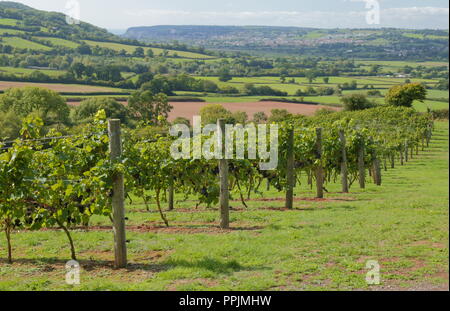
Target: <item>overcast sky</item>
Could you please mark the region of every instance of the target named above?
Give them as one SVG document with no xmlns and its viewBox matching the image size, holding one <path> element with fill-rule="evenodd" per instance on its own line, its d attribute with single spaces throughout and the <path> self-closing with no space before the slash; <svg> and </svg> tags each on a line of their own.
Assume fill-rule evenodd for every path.
<svg viewBox="0 0 450 311">
<path fill-rule="evenodd" d="M 448 0 L 299 0 L 167 0 L 163 1 L 147 0 L 78 0 L 81 20 L 109 29 L 123 29 L 134 26 L 171 25 L 253 25 L 292 26 L 326 28 L 364 28 L 383 27 L 448 29 L 449 15 Z M 38 9 L 50 11 L 67 12 L 66 5 L 70 0 L 21 0 L 17 1 Z M 370 3 L 378 3 L 380 8 L 380 24 L 367 24 L 367 12 L 377 6 Z"/>
</svg>

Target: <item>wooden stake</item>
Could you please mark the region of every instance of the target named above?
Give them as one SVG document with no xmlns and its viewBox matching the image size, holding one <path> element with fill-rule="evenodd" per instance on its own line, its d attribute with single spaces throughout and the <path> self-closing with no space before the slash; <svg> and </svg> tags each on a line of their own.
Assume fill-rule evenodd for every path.
<svg viewBox="0 0 450 311">
<path fill-rule="evenodd" d="M 316 169 L 316 182 L 317 194 L 317 198 L 323 198 L 324 196 L 323 190 L 324 178 L 324 174 L 322 165 L 320 164 Z M 317 159 L 321 161 L 322 155 L 322 128 L 317 128 L 316 131 L 316 149 Z"/>
<path fill-rule="evenodd" d="M 228 178 L 229 172 L 228 161 L 225 157 L 225 119 L 219 119 L 217 122 L 217 126 L 218 132 L 220 149 L 221 153 L 221 159 L 219 161 L 220 188 L 220 228 L 225 229 L 229 229 L 229 183 Z"/>
<path fill-rule="evenodd" d="M 174 209 L 174 189 L 173 180 L 172 180 L 168 190 L 168 210 L 171 211 Z"/>
<path fill-rule="evenodd" d="M 124 177 L 122 173 L 115 173 L 113 177 L 113 189 L 112 204 L 114 241 L 115 259 L 115 268 L 122 268 L 126 267 L 127 263 L 126 233 L 125 230 L 125 209 L 124 202 L 125 198 L 124 193 Z M 108 121 L 109 147 L 110 157 L 113 162 L 119 160 L 122 154 L 121 133 L 120 120 L 114 119 Z"/>
<path fill-rule="evenodd" d="M 404 149 L 405 147 L 404 151 L 405 155 L 405 162 L 408 162 L 409 161 L 409 157 L 408 148 L 409 148 L 408 144 L 408 140 L 405 140 L 405 144 Z"/>
<path fill-rule="evenodd" d="M 342 129 L 339 133 L 342 151 L 341 172 L 341 173 L 342 193 L 349 193 L 348 176 L 347 155 L 346 152 L 346 142 L 345 135 L 343 130 Z"/>
<path fill-rule="evenodd" d="M 365 153 L 364 143 L 361 143 L 359 147 L 358 154 L 358 164 L 359 180 L 360 188 L 363 189 L 365 188 L 365 174 L 366 176 L 365 167 L 365 163 L 364 159 Z"/>
<path fill-rule="evenodd" d="M 295 162 L 294 147 L 294 130 L 290 129 L 288 134 L 287 149 L 287 153 L 286 176 L 287 182 L 286 199 L 286 203 L 285 207 L 288 209 L 293 209 L 294 185 L 295 180 L 294 167 Z"/>
</svg>

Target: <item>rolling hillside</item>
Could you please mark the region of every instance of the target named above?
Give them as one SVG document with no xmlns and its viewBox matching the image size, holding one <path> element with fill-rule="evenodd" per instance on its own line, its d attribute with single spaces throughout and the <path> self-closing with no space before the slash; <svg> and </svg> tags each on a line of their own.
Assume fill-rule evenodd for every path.
<svg viewBox="0 0 450 311">
<path fill-rule="evenodd" d="M 130 54 L 134 52 L 138 47 L 142 47 L 147 50 L 151 48 L 154 50 L 155 55 L 163 55 L 163 51 L 168 50 L 164 55 L 166 57 L 172 57 L 192 59 L 208 59 L 213 57 L 207 55 L 191 51 L 186 47 L 181 50 L 176 50 L 153 45 L 148 46 L 138 41 L 130 39 L 125 39 L 110 33 L 106 30 L 87 23 L 81 22 L 79 24 L 71 25 L 67 24 L 65 15 L 61 13 L 41 11 L 15 2 L 2 1 L 0 4 L 0 45 L 7 46 L 19 49 L 27 49 L 31 51 L 47 52 L 56 51 L 63 49 L 70 53 L 70 50 L 74 50 L 86 43 L 90 46 L 111 49 L 117 51 L 124 50 Z"/>
</svg>

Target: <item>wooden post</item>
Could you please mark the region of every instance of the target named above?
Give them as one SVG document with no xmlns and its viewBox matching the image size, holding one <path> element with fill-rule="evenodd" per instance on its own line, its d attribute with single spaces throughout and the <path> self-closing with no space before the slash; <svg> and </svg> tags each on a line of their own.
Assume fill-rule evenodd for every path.
<svg viewBox="0 0 450 311">
<path fill-rule="evenodd" d="M 123 173 L 115 173 L 113 177 L 112 213 L 113 221 L 114 242 L 115 260 L 115 268 L 122 268 L 126 267 L 127 263 L 126 233 L 125 230 L 125 208 L 124 203 L 125 199 L 124 192 L 124 178 Z M 121 129 L 120 120 L 116 119 L 108 120 L 109 148 L 111 160 L 114 162 L 120 159 L 122 153 L 121 134 Z"/>
<path fill-rule="evenodd" d="M 317 194 L 317 198 L 323 198 L 324 196 L 323 192 L 324 174 L 322 165 L 320 164 L 316 169 L 316 182 Z M 317 128 L 316 131 L 316 151 L 317 159 L 321 161 L 322 155 L 322 128 Z"/>
<path fill-rule="evenodd" d="M 381 161 L 377 158 L 376 157 L 373 163 L 373 173 L 374 183 L 379 186 L 381 186 L 381 181 L 382 183 L 381 176 Z"/>
<path fill-rule="evenodd" d="M 345 135 L 343 130 L 340 130 L 339 134 L 340 138 L 341 145 L 342 151 L 341 171 L 341 175 L 342 191 L 344 193 L 349 193 L 348 176 L 347 158 L 346 149 L 346 142 Z"/>
<path fill-rule="evenodd" d="M 359 147 L 358 152 L 358 164 L 359 180 L 360 188 L 363 189 L 365 188 L 365 174 L 366 174 L 365 170 L 365 166 L 364 155 L 365 157 L 364 143 L 362 142 Z"/>
<path fill-rule="evenodd" d="M 225 229 L 229 229 L 229 189 L 228 178 L 229 172 L 228 161 L 225 157 L 225 119 L 219 119 L 217 122 L 218 135 L 219 139 L 219 143 L 221 154 L 221 158 L 219 161 L 220 188 L 220 228 Z"/>
<path fill-rule="evenodd" d="M 168 190 L 168 210 L 171 211 L 174 209 L 174 189 L 173 180 L 171 180 L 171 183 Z"/>
<path fill-rule="evenodd" d="M 286 177 L 287 180 L 286 199 L 285 207 L 288 209 L 293 209 L 294 184 L 295 180 L 294 167 L 295 160 L 294 149 L 294 130 L 290 129 L 288 134 L 287 149 L 287 154 Z"/>
<path fill-rule="evenodd" d="M 376 151 L 373 152 L 373 156 L 372 171 L 373 169 L 372 175 L 374 183 L 379 186 L 381 185 L 381 161 L 378 157 Z M 373 138 L 370 138 L 370 142 L 373 143 Z"/>
<path fill-rule="evenodd" d="M 408 140 L 405 140 L 404 150 L 405 156 L 405 162 L 408 162 L 409 161 L 408 144 Z"/>
</svg>

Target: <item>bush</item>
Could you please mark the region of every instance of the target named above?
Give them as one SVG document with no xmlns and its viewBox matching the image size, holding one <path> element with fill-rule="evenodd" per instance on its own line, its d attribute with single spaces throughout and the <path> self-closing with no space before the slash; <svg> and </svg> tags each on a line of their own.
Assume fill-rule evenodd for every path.
<svg viewBox="0 0 450 311">
<path fill-rule="evenodd" d="M 411 84 L 397 85 L 391 88 L 388 92 L 385 99 L 386 103 L 393 106 L 397 106 L 412 107 L 414 100 L 422 101 L 426 99 L 427 92 L 426 87 L 419 83 L 409 83 Z"/>
<path fill-rule="evenodd" d="M 228 123 L 235 123 L 235 121 L 232 113 L 221 105 L 219 104 L 210 104 L 201 108 L 200 113 L 202 120 L 202 124 L 216 124 L 218 119 L 225 119 L 227 124 Z"/>
<path fill-rule="evenodd" d="M 11 140 L 16 138 L 19 136 L 22 125 L 22 122 L 15 112 L 11 111 L 10 111 L 6 113 L 0 113 L 0 140 Z"/>
<path fill-rule="evenodd" d="M 367 96 L 374 97 L 381 97 L 382 95 L 382 93 L 378 90 L 371 90 L 367 91 Z"/>
<path fill-rule="evenodd" d="M 188 125 L 186 126 L 190 127 L 190 120 L 186 119 L 188 118 L 181 117 L 177 117 L 172 123 L 172 125 L 181 124 Z"/>
<path fill-rule="evenodd" d="M 34 87 L 25 87 L 23 88 L 14 88 L 6 90 L 4 94 L 0 96 L 0 111 L 7 112 L 12 111 L 20 117 L 25 117 L 32 113 L 37 115 L 44 121 L 46 125 L 51 125 L 57 123 L 61 123 L 68 124 L 70 111 L 64 99 L 56 92 L 47 89 Z"/>
<path fill-rule="evenodd" d="M 80 105 L 74 108 L 71 113 L 71 118 L 73 122 L 77 124 L 81 124 L 88 123 L 92 121 L 96 113 L 100 110 L 105 110 L 106 114 L 108 118 L 120 119 L 123 124 L 130 125 L 130 115 L 128 109 L 123 105 L 115 100 L 111 98 L 91 98 L 81 102 Z"/>
<path fill-rule="evenodd" d="M 372 108 L 376 106 L 377 105 L 373 102 L 369 101 L 365 95 L 363 94 L 350 94 L 352 95 L 348 95 L 341 98 L 341 102 L 343 103 L 345 112 L 346 111 L 351 111 L 362 110 Z"/>
<path fill-rule="evenodd" d="M 433 119 L 449 120 L 449 110 L 447 107 L 446 109 L 432 110 L 431 113 L 433 117 Z"/>
</svg>

